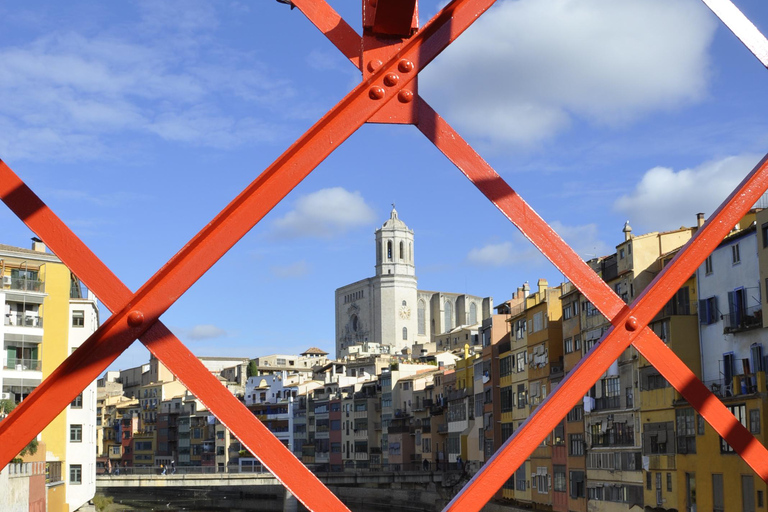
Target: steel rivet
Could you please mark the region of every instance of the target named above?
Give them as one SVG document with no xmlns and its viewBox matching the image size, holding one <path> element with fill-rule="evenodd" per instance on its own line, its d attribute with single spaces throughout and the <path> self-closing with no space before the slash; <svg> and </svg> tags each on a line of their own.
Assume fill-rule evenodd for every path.
<svg viewBox="0 0 768 512">
<path fill-rule="evenodd" d="M 374 86 L 369 89 L 369 97 L 372 99 L 377 100 L 382 99 L 385 95 L 385 91 L 382 87 L 376 86 Z"/>
<path fill-rule="evenodd" d="M 368 62 L 367 67 L 368 71 L 372 73 L 374 72 L 381 67 L 383 61 L 379 60 L 372 60 Z"/>
<path fill-rule="evenodd" d="M 636 318 L 634 316 L 630 316 L 625 322 L 625 326 L 628 331 L 635 331 L 638 327 L 638 322 Z"/>
<path fill-rule="evenodd" d="M 412 101 L 414 96 L 413 92 L 412 91 L 403 89 L 398 94 L 398 100 L 402 103 L 408 103 Z"/>
<path fill-rule="evenodd" d="M 397 84 L 399 80 L 399 76 L 395 73 L 388 73 L 384 78 L 384 83 L 389 87 L 391 87 Z"/>
<path fill-rule="evenodd" d="M 410 72 L 414 69 L 414 65 L 411 61 L 403 59 L 399 62 L 398 67 L 398 68 L 401 72 L 406 73 Z"/>
<path fill-rule="evenodd" d="M 136 310 L 130 312 L 127 316 L 127 321 L 130 327 L 138 327 L 142 325 L 144 321 L 144 317 L 143 312 Z"/>
</svg>

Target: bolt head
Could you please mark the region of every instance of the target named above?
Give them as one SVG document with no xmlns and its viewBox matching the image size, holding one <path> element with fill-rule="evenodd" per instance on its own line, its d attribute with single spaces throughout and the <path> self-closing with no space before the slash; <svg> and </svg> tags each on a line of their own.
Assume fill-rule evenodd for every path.
<svg viewBox="0 0 768 512">
<path fill-rule="evenodd" d="M 385 95 L 385 91 L 382 87 L 376 86 L 372 86 L 369 90 L 369 97 L 372 99 L 377 100 L 382 99 Z"/>
<path fill-rule="evenodd" d="M 414 64 L 411 61 L 404 59 L 398 63 L 398 68 L 400 72 L 407 73 L 411 72 L 414 68 Z"/>
<path fill-rule="evenodd" d="M 383 65 L 382 61 L 377 59 L 375 59 L 368 62 L 367 67 L 368 71 L 371 73 L 375 72 L 378 69 Z"/>
<path fill-rule="evenodd" d="M 398 100 L 402 103 L 408 103 L 412 101 L 414 97 L 414 96 L 413 92 L 409 90 L 403 89 L 398 94 Z"/>
<path fill-rule="evenodd" d="M 144 317 L 143 312 L 136 310 L 130 312 L 127 316 L 127 321 L 130 327 L 138 327 L 142 325 L 144 321 Z"/>
<path fill-rule="evenodd" d="M 636 331 L 639 326 L 637 319 L 633 316 L 631 316 L 625 321 L 625 326 L 628 331 Z"/>
<path fill-rule="evenodd" d="M 389 73 L 385 75 L 384 80 L 385 85 L 389 87 L 395 86 L 398 82 L 399 80 L 399 76 L 395 73 Z"/>
</svg>

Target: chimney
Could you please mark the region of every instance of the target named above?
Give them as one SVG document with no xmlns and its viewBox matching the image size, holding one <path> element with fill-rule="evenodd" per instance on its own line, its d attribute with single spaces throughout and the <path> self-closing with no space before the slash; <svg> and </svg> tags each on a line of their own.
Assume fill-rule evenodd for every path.
<svg viewBox="0 0 768 512">
<path fill-rule="evenodd" d="M 624 230 L 622 230 L 625 236 L 625 241 L 627 241 L 631 239 L 632 235 L 631 236 L 632 229 L 629 223 L 629 220 L 627 220 L 623 229 Z"/>
<path fill-rule="evenodd" d="M 528 297 L 530 293 L 530 287 L 528 282 L 525 282 L 522 287 L 523 295 L 524 297 Z"/>
<path fill-rule="evenodd" d="M 702 227 L 705 221 L 705 218 L 704 213 L 697 213 L 696 217 L 697 219 L 697 227 L 700 228 Z"/>
<path fill-rule="evenodd" d="M 33 239 L 32 248 L 33 251 L 44 253 L 46 252 L 46 245 L 41 241 L 40 241 Z"/>
<path fill-rule="evenodd" d="M 546 291 L 548 287 L 548 284 L 547 280 L 542 278 L 538 280 L 537 284 L 539 293 L 542 293 Z"/>
</svg>

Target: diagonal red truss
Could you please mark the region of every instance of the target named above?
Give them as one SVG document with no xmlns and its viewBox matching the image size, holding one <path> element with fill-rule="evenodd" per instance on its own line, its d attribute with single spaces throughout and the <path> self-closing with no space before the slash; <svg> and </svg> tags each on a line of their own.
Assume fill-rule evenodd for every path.
<svg viewBox="0 0 768 512">
<path fill-rule="evenodd" d="M 377 49 L 364 48 L 361 37 L 323 0 L 292 0 L 295 5 L 360 69 L 368 65 L 366 78 L 300 138 L 134 294 L 64 224 L 5 163 L 0 160 L 0 198 L 115 313 L 0 424 L 0 467 L 5 465 L 121 353 L 138 337 L 208 408 L 310 510 L 346 510 L 345 506 L 253 415 L 206 371 L 200 362 L 158 319 L 183 293 L 340 144 L 366 122 L 388 104 L 387 111 L 414 100 L 416 114 L 412 121 L 459 169 L 611 322 L 613 327 L 462 490 L 445 510 L 479 511 L 626 348 L 633 344 L 767 483 L 768 479 L 768 452 L 647 325 L 768 187 L 768 158 L 764 158 L 634 303 L 628 307 L 474 150 L 412 89 L 419 72 L 496 1 L 492 0 L 454 0 L 409 38 L 373 33 L 382 41 Z M 703 0 L 764 64 L 768 66 L 768 42 L 729 0 Z M 415 2 L 403 1 L 403 12 L 378 10 L 373 27 L 396 27 L 403 33 L 415 11 Z M 386 56 L 386 62 L 366 60 L 366 55 Z"/>
</svg>

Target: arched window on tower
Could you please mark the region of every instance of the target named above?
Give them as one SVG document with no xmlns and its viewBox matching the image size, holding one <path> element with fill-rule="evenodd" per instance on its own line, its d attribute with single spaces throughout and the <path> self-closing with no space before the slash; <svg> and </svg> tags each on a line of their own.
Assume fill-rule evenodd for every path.
<svg viewBox="0 0 768 512">
<path fill-rule="evenodd" d="M 404 243 L 402 240 L 399 245 L 400 253 L 400 260 L 404 260 L 405 258 L 405 248 Z"/>
<path fill-rule="evenodd" d="M 391 261 L 393 257 L 392 252 L 393 248 L 392 247 L 392 243 L 393 242 L 389 241 L 387 243 L 387 258 L 390 262 Z"/>
<path fill-rule="evenodd" d="M 418 335 L 426 335 L 426 305 L 424 300 L 419 300 L 418 304 L 417 313 Z"/>
<path fill-rule="evenodd" d="M 477 323 L 477 307 L 476 305 L 473 301 L 470 305 L 470 315 L 469 324 L 473 324 Z"/>
<path fill-rule="evenodd" d="M 403 327 L 402 334 L 403 338 L 401 338 L 405 341 L 409 340 L 408 339 L 407 327 Z"/>
<path fill-rule="evenodd" d="M 444 304 L 444 326 L 445 332 L 449 331 L 453 327 L 452 322 L 452 306 L 447 300 Z"/>
<path fill-rule="evenodd" d="M 409 243 L 409 263 L 413 263 L 413 250 L 412 243 Z"/>
</svg>

